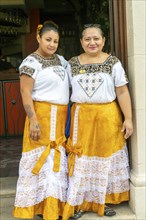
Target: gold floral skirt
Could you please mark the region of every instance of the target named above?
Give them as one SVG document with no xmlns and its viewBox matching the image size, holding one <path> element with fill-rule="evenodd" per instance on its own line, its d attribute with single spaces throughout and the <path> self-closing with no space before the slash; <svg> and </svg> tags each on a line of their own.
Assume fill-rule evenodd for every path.
<svg viewBox="0 0 146 220">
<path fill-rule="evenodd" d="M 122 118 L 120 110 L 116 102 L 105 104 L 73 104 L 71 114 L 71 126 L 70 137 L 68 140 L 66 148 L 68 153 L 69 186 L 68 188 L 67 199 L 63 215 L 63 220 L 67 219 L 71 216 L 73 216 L 74 210 L 79 211 L 77 210 L 91 211 L 96 212 L 98 215 L 103 216 L 105 203 L 117 204 L 129 200 L 129 169 L 127 148 L 123 133 L 121 132 L 122 126 Z"/>
<path fill-rule="evenodd" d="M 33 141 L 29 136 L 29 121 L 27 117 L 26 118 L 23 140 L 23 149 L 19 167 L 19 176 L 17 184 L 16 195 L 13 213 L 14 217 L 19 218 L 32 218 L 38 214 L 42 214 L 44 220 L 55 220 L 59 218 L 59 215 L 62 215 L 64 206 L 66 201 L 67 181 L 67 160 L 65 147 L 65 143 L 66 139 L 64 135 L 65 133 L 65 128 L 67 117 L 67 109 L 68 109 L 66 105 L 59 105 L 51 104 L 44 102 L 34 102 L 34 105 L 38 120 L 40 125 L 41 133 L 40 139 L 37 141 Z"/>
</svg>

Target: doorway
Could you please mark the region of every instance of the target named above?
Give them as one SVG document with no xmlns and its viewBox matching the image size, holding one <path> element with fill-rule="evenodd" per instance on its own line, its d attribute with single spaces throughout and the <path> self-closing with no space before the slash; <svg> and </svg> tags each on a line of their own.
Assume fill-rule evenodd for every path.
<svg viewBox="0 0 146 220">
<path fill-rule="evenodd" d="M 59 25 L 61 32 L 60 44 L 58 52 L 62 55 L 68 60 L 71 56 L 78 55 L 82 50 L 80 44 L 80 32 L 84 24 L 91 23 L 97 23 L 101 25 L 106 37 L 105 51 L 112 54 L 117 56 L 121 60 L 124 67 L 127 73 L 127 43 L 126 20 L 126 0 L 119 1 L 111 0 L 56 0 L 52 1 L 46 0 L 26 0 L 26 4 L 30 15 L 32 18 L 29 22 L 33 22 L 32 27 L 33 29 L 35 26 L 35 30 L 33 30 L 34 36 L 33 34 L 34 39 L 32 41 L 32 33 L 30 38 L 26 40 L 26 48 L 29 40 L 35 44 L 36 30 L 36 26 L 38 22 L 42 23 L 46 20 L 52 20 Z M 32 16 L 31 10 L 34 11 L 34 9 L 38 9 L 37 18 L 35 14 Z M 31 45 L 29 45 L 25 54 L 27 56 L 30 52 Z M 36 48 L 34 46 L 33 52 Z"/>
<path fill-rule="evenodd" d="M 55 0 L 51 1 L 47 0 L 41 1 L 43 0 L 28 0 L 32 4 L 27 6 L 33 19 L 30 19 L 32 30 L 33 28 L 32 32 L 28 34 L 29 36 L 25 37 L 26 45 L 29 50 L 27 50 L 25 55 L 35 50 L 37 45 L 34 43 L 36 40 L 36 25 L 43 22 L 47 20 L 52 20 L 59 25 L 60 29 L 60 45 L 58 51 L 59 54 L 64 56 L 67 60 L 74 56 L 79 54 L 82 50 L 79 39 L 80 39 L 80 32 L 83 25 L 89 23 L 97 23 L 101 24 L 104 30 L 106 38 L 106 43 L 105 50 L 110 53 L 117 56 L 121 60 L 123 64 L 125 69 L 127 69 L 127 50 L 126 27 L 125 4 L 125 0 L 120 1 L 110 0 Z M 18 163 L 21 153 L 21 144 L 22 140 L 16 137 L 12 137 L 11 141 L 4 139 L 0 148 L 4 150 L 2 153 L 4 160 L 2 165 L 3 171 L 3 175 L 6 176 L 16 175 L 18 168 Z M 9 164 L 12 160 L 7 157 L 11 157 L 11 155 L 18 155 L 13 157 L 14 161 L 15 172 L 10 173 Z M 11 148 L 12 152 L 8 155 L 8 150 L 10 145 L 14 144 L 14 148 Z M 32 11 L 38 12 L 36 19 L 36 14 L 32 14 Z M 18 150 L 20 152 L 15 152 L 15 145 Z M 8 167 L 9 173 L 4 170 Z M 16 140 L 18 140 L 17 144 L 20 146 L 16 146 Z M 42 6 L 42 1 L 44 3 Z"/>
<path fill-rule="evenodd" d="M 41 9 L 40 7 L 40 21 L 41 25 L 44 21 L 48 20 L 52 20 L 59 25 L 60 29 L 60 43 L 58 51 L 59 54 L 64 56 L 67 60 L 71 58 L 71 57 L 79 54 L 82 50 L 80 44 L 80 33 L 84 24 L 97 23 L 101 24 L 106 36 L 106 43 L 105 50 L 109 52 L 110 52 L 110 31 L 109 8 L 109 1 L 107 0 L 61 0 L 47 1 L 48 0 L 44 1 L 44 7 Z"/>
</svg>

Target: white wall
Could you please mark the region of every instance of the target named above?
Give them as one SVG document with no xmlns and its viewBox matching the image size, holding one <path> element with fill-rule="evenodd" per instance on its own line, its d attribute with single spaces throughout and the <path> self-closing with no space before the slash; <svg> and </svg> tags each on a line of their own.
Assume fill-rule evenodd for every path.
<svg viewBox="0 0 146 220">
<path fill-rule="evenodd" d="M 127 28 L 127 34 L 128 56 L 128 74 L 130 82 L 130 91 L 132 99 L 133 110 L 134 133 L 132 136 L 130 142 L 130 149 L 131 171 L 131 188 L 130 205 L 133 211 L 136 215 L 138 220 L 145 220 L 146 218 L 145 208 L 146 176 L 146 154 L 145 150 L 146 146 L 146 93 L 146 48 L 145 38 L 146 40 L 146 0 L 126 0 L 126 6 Z"/>
</svg>

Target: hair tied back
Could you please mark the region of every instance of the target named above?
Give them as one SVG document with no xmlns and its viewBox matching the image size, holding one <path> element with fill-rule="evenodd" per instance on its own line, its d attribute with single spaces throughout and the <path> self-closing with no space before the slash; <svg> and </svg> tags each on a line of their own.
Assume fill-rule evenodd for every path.
<svg viewBox="0 0 146 220">
<path fill-rule="evenodd" d="M 51 20 L 48 20 L 44 22 L 43 25 L 48 25 L 53 27 L 57 29 L 59 29 L 59 27 L 56 23 Z"/>
<path fill-rule="evenodd" d="M 41 34 L 40 33 L 41 28 L 42 30 L 43 25 L 41 24 L 40 23 L 37 27 L 37 35 Z"/>
</svg>

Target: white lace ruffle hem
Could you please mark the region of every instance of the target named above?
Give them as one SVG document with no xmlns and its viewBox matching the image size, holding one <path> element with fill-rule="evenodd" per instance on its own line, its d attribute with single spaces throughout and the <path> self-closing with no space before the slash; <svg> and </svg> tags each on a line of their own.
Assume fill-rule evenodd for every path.
<svg viewBox="0 0 146 220">
<path fill-rule="evenodd" d="M 116 193 L 120 193 L 124 192 L 129 191 L 129 168 L 127 148 L 125 144 L 123 149 L 118 151 L 111 156 L 107 158 L 82 156 L 83 157 L 76 157 L 75 165 L 74 170 L 73 176 L 69 177 L 69 187 L 67 195 L 67 201 L 71 206 L 81 205 L 85 201 L 90 202 L 94 202 L 98 204 L 104 204 L 105 200 L 106 194 Z"/>
<path fill-rule="evenodd" d="M 15 206 L 18 207 L 26 207 L 33 206 L 41 202 L 45 199 L 49 197 L 52 197 L 58 199 L 63 202 L 67 201 L 66 200 L 67 180 L 67 160 L 66 153 L 64 147 L 60 146 L 59 147 L 61 153 L 60 170 L 59 172 L 53 172 L 54 158 L 54 149 L 50 149 L 50 154 L 47 159 L 45 163 L 41 169 L 38 175 L 35 175 L 31 172 L 35 164 L 46 147 L 43 146 L 41 147 L 33 150 L 25 153 L 25 152 L 22 153 L 22 157 L 20 161 L 19 170 L 19 176 L 17 184 L 16 196 L 15 201 Z"/>
</svg>

